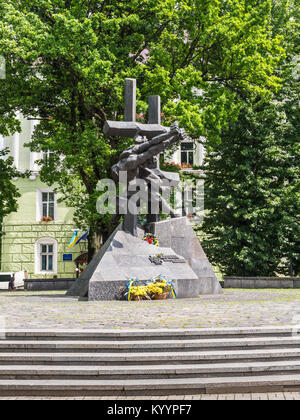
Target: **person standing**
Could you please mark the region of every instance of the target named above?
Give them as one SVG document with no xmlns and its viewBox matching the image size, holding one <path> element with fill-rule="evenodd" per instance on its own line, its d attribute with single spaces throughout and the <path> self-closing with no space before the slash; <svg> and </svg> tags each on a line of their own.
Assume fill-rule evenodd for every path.
<svg viewBox="0 0 300 420">
<path fill-rule="evenodd" d="M 11 290 L 16 290 L 15 283 L 15 273 L 13 273 L 11 277 L 11 280 L 9 281 L 9 285 L 8 289 Z"/>
</svg>

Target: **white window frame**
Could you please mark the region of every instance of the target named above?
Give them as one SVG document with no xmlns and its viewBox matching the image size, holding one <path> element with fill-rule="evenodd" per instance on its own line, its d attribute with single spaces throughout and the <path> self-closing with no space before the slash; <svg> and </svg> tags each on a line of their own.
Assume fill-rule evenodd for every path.
<svg viewBox="0 0 300 420">
<path fill-rule="evenodd" d="M 44 244 L 40 245 L 40 263 L 41 271 L 46 272 L 53 272 L 53 268 L 54 252 L 54 245 L 52 244 Z M 46 266 L 44 269 L 43 266 L 43 257 L 46 257 Z M 50 257 L 52 257 L 52 261 L 50 265 Z M 44 251 L 43 247 L 47 249 Z M 50 249 L 51 247 L 51 251 Z"/>
<path fill-rule="evenodd" d="M 51 157 L 51 155 L 55 155 L 53 154 L 55 153 L 49 150 L 47 151 L 43 151 L 42 154 L 42 160 L 46 161 L 47 163 Z"/>
<path fill-rule="evenodd" d="M 189 141 L 185 141 L 181 143 L 180 152 L 180 162 L 181 164 L 186 163 L 191 165 L 195 165 L 196 159 L 196 147 L 194 142 L 190 140 Z M 189 155 L 192 154 L 193 158 L 193 163 L 191 164 L 188 162 L 183 162 L 182 159 L 182 153 L 186 153 L 187 155 L 187 160 L 189 160 Z M 182 147 L 185 144 L 193 144 L 193 148 L 191 149 L 189 149 L 183 150 Z"/>
<path fill-rule="evenodd" d="M 52 275 L 56 275 L 57 273 L 58 248 L 57 241 L 53 238 L 40 238 L 40 239 L 36 241 L 35 248 L 35 274 L 38 275 L 45 275 L 49 274 Z M 42 245 L 49 245 L 53 246 L 53 270 L 51 271 L 43 271 L 42 268 L 42 254 L 41 249 Z"/>
<path fill-rule="evenodd" d="M 55 220 L 54 214 L 55 196 L 53 192 L 46 192 L 42 193 L 42 210 L 43 214 L 42 216 L 47 218 L 51 217 L 52 220 Z M 46 196 L 46 200 L 44 199 L 44 195 Z M 50 196 L 51 194 L 51 198 L 50 200 Z M 45 211 L 46 209 L 46 213 L 45 215 Z"/>
<path fill-rule="evenodd" d="M 36 205 L 36 221 L 39 222 L 40 222 L 43 216 L 43 204 L 42 197 L 43 193 L 52 193 L 54 192 L 52 188 L 42 188 L 37 190 Z M 54 196 L 54 220 L 52 221 L 57 221 L 57 217 L 58 213 L 57 208 L 57 197 L 55 193 Z"/>
</svg>

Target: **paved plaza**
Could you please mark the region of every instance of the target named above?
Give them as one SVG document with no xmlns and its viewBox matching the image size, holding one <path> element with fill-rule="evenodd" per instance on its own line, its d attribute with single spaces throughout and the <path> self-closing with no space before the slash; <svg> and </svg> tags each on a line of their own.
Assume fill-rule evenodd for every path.
<svg viewBox="0 0 300 420">
<path fill-rule="evenodd" d="M 198 328 L 221 327 L 246 327 L 288 325 L 300 323 L 300 290 L 289 290 L 225 290 L 224 295 L 204 296 L 195 299 L 182 299 L 162 301 L 124 302 L 115 301 L 103 302 L 94 302 L 80 301 L 76 298 L 66 297 L 64 292 L 28 292 L 24 291 L 10 292 L 0 292 L 0 316 L 5 317 L 6 327 L 12 329 L 49 329 L 53 328 L 57 329 L 138 328 L 142 329 L 147 328 L 155 329 L 168 328 Z"/>
</svg>

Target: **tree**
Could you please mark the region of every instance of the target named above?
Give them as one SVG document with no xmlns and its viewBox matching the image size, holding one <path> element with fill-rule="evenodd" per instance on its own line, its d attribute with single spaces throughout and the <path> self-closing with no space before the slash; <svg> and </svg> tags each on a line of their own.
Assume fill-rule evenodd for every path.
<svg viewBox="0 0 300 420">
<path fill-rule="evenodd" d="M 0 115 L 6 115 L 5 126 L 14 122 L 13 115 L 18 110 L 25 115 L 42 119 L 30 146 L 33 151 L 53 151 L 52 159 L 42 166 L 41 179 L 51 185 L 56 185 L 67 205 L 75 208 L 75 219 L 79 227 L 90 227 L 89 250 L 90 259 L 113 227 L 110 217 L 97 214 L 96 205 L 98 194 L 96 187 L 98 180 L 109 176 L 110 167 L 130 141 L 105 137 L 101 132 L 106 119 L 122 119 L 124 77 L 135 77 L 138 81 L 138 113 L 147 113 L 146 97 L 150 94 L 161 94 L 166 125 L 176 118 L 194 138 L 204 134 L 217 143 L 221 131 L 230 119 L 236 118 L 242 102 L 250 95 L 259 94 L 264 97 L 279 86 L 279 80 L 273 71 L 284 52 L 281 35 L 271 33 L 271 0 L 205 0 L 129 0 L 125 1 L 43 0 L 0 0 L 0 53 L 5 56 L 7 63 L 7 76 L 0 94 Z"/>
<path fill-rule="evenodd" d="M 297 138 L 299 131 L 299 121 L 294 126 L 291 113 L 287 114 L 284 102 L 277 103 L 273 102 L 268 104 L 258 103 L 244 109 L 239 118 L 222 137 L 222 143 L 209 151 L 206 160 L 205 206 L 208 212 L 202 229 L 209 236 L 203 244 L 211 261 L 220 266 L 225 275 L 250 276 L 271 276 L 278 272 L 288 273 L 292 254 L 299 255 L 300 220 L 299 169 L 300 152 Z M 296 115 L 296 105 L 294 101 L 294 118 Z"/>
<path fill-rule="evenodd" d="M 14 183 L 13 184 L 13 179 L 19 175 L 13 166 L 13 158 L 7 156 L 9 150 L 0 150 L 0 227 L 1 227 L 3 219 L 12 212 L 17 211 L 18 203 L 17 205 L 17 200 L 20 196 L 20 195 Z M 3 233 L 0 229 L 0 238 Z"/>
<path fill-rule="evenodd" d="M 257 96 L 246 103 L 240 112 L 238 120 L 221 134 L 221 143 L 208 151 L 205 164 L 206 184 L 205 205 L 208 212 L 202 228 L 207 236 L 204 246 L 211 260 L 222 269 L 225 275 L 255 276 L 299 273 L 300 238 L 300 178 L 299 163 L 300 159 L 299 136 L 300 125 L 299 112 L 299 84 L 295 75 L 294 58 L 299 50 L 299 9 L 292 1 L 277 1 L 272 5 L 273 31 L 285 35 L 286 59 L 280 63 L 276 73 L 283 79 L 282 89 L 268 102 Z"/>
</svg>

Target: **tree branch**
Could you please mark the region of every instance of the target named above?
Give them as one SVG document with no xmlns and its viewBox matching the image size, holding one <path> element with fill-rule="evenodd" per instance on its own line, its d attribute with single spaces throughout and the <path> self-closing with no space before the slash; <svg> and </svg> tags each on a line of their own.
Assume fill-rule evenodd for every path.
<svg viewBox="0 0 300 420">
<path fill-rule="evenodd" d="M 172 20 L 173 19 L 169 19 L 169 20 L 162 24 L 160 28 L 158 28 L 158 29 L 152 37 L 151 40 L 147 40 L 137 53 L 132 57 L 132 61 L 135 62 L 142 52 L 143 51 L 148 47 L 150 41 L 154 40 L 158 37 L 157 36 L 161 35 L 164 30 Z"/>
</svg>

